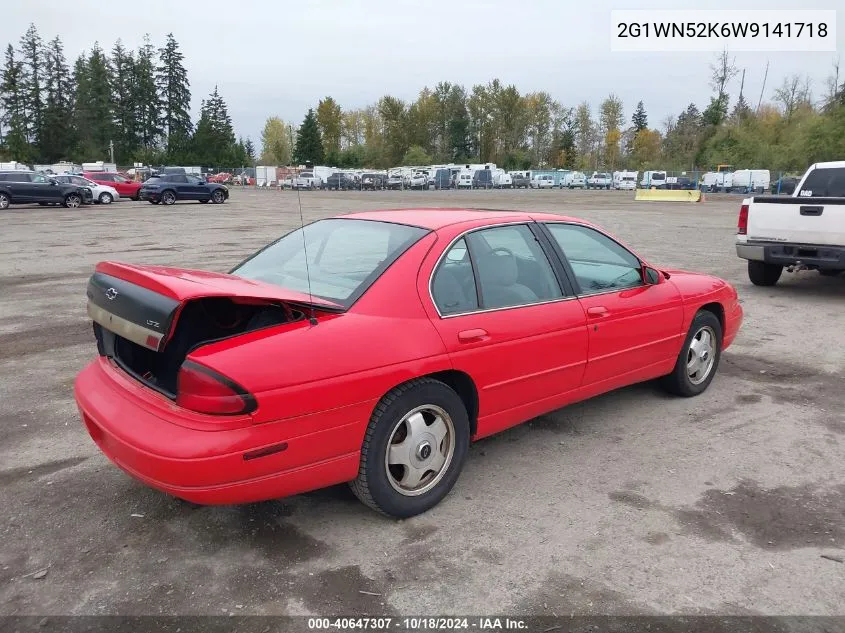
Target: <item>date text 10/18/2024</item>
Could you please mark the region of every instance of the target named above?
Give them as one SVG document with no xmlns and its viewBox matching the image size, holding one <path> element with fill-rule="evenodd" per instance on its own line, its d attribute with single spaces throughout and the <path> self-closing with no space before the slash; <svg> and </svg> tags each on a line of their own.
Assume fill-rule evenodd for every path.
<svg viewBox="0 0 845 633">
<path fill-rule="evenodd" d="M 528 630 L 528 625 L 525 620 L 517 618 L 484 616 L 478 617 L 443 617 L 425 616 L 423 617 L 343 617 L 324 618 L 316 617 L 308 618 L 308 630 L 316 631 L 323 630 L 399 630 L 403 631 L 452 630 L 468 630 L 487 631 L 510 630 Z"/>
</svg>

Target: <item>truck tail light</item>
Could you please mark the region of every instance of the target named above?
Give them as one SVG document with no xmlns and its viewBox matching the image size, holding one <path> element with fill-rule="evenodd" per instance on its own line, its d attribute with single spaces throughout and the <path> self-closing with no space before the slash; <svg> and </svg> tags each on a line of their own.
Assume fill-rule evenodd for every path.
<svg viewBox="0 0 845 633">
<path fill-rule="evenodd" d="M 737 227 L 737 235 L 747 235 L 748 220 L 749 206 L 745 204 L 741 206 L 739 213 Z"/>
</svg>

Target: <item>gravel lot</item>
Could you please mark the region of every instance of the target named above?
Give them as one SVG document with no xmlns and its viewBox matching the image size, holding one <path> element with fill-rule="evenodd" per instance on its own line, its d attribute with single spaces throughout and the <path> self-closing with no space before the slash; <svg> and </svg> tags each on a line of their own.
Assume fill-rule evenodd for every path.
<svg viewBox="0 0 845 633">
<path fill-rule="evenodd" d="M 255 249 L 300 223 L 296 192 L 235 191 L 225 206 L 186 203 L 167 208 L 132 202 L 81 209 L 15 208 L 2 214 L 0 264 L 0 615 L 85 614 L 422 614 L 842 614 L 845 546 L 845 355 L 845 278 L 823 278 L 816 273 L 786 274 L 774 289 L 752 287 L 732 245 L 739 199 L 713 196 L 703 204 L 639 203 L 623 192 L 515 191 L 491 192 L 302 192 L 305 220 L 361 209 L 422 206 L 461 206 L 561 211 L 600 223 L 659 265 L 711 272 L 736 283 L 746 312 L 745 324 L 707 393 L 695 399 L 670 399 L 651 383 L 635 386 L 558 411 L 476 444 L 456 488 L 438 508 L 411 520 L 393 521 L 367 510 L 344 486 L 287 499 L 241 507 L 195 507 L 150 490 L 126 476 L 101 455 L 79 422 L 71 391 L 75 375 L 96 353 L 85 309 L 85 284 L 95 262 L 104 259 L 226 270 Z"/>
</svg>

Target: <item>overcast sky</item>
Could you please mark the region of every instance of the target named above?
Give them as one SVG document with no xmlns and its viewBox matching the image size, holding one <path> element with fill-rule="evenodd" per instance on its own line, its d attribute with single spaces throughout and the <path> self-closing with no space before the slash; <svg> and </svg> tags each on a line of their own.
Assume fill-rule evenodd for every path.
<svg viewBox="0 0 845 633">
<path fill-rule="evenodd" d="M 227 103 L 237 134 L 259 139 L 264 120 L 273 114 L 297 123 L 320 98 L 330 94 L 346 109 L 366 106 L 387 93 L 406 100 L 414 99 L 421 88 L 445 80 L 471 86 L 497 77 L 505 84 L 514 83 L 522 93 L 544 89 L 566 106 L 586 100 L 595 106 L 612 91 L 622 98 L 628 121 L 636 101 L 643 99 L 653 128 L 668 114 L 676 114 L 693 101 L 703 110 L 710 98 L 709 67 L 716 53 L 615 53 L 610 51 L 610 10 L 615 9 L 726 8 L 839 9 L 837 35 L 840 55 L 845 47 L 842 0 L 813 0 L 807 5 L 784 0 L 712 2 L 607 0 L 574 3 L 561 0 L 461 0 L 443 3 L 397 0 L 202 1 L 152 0 L 125 3 L 43 0 L 36 2 L 7 2 L 3 9 L 3 35 L 15 44 L 32 22 L 46 41 L 59 34 L 70 62 L 96 41 L 108 51 L 119 37 L 127 47 L 137 48 L 147 32 L 157 47 L 172 30 L 184 53 L 196 112 L 202 99 L 217 85 Z M 786 74 L 810 74 L 816 98 L 824 94 L 826 77 L 830 75 L 834 53 L 736 53 L 736 65 L 746 69 L 745 94 L 753 105 L 759 98 L 767 59 L 771 64 L 764 98 L 768 99 Z M 732 87 L 734 98 L 739 88 L 739 78 Z"/>
</svg>

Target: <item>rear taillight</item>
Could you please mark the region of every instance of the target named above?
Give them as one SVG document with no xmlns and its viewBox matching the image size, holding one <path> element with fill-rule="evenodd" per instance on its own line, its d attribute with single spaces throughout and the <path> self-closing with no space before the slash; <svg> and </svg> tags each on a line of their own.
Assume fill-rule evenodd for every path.
<svg viewBox="0 0 845 633">
<path fill-rule="evenodd" d="M 747 235 L 749 205 L 742 205 L 739 212 L 737 227 L 737 235 Z"/>
<path fill-rule="evenodd" d="M 254 397 L 236 383 L 224 376 L 202 365 L 189 361 L 185 361 L 180 368 L 177 379 L 177 387 L 176 404 L 184 408 L 201 413 L 216 415 L 233 415 L 250 413 L 257 407 Z"/>
</svg>

